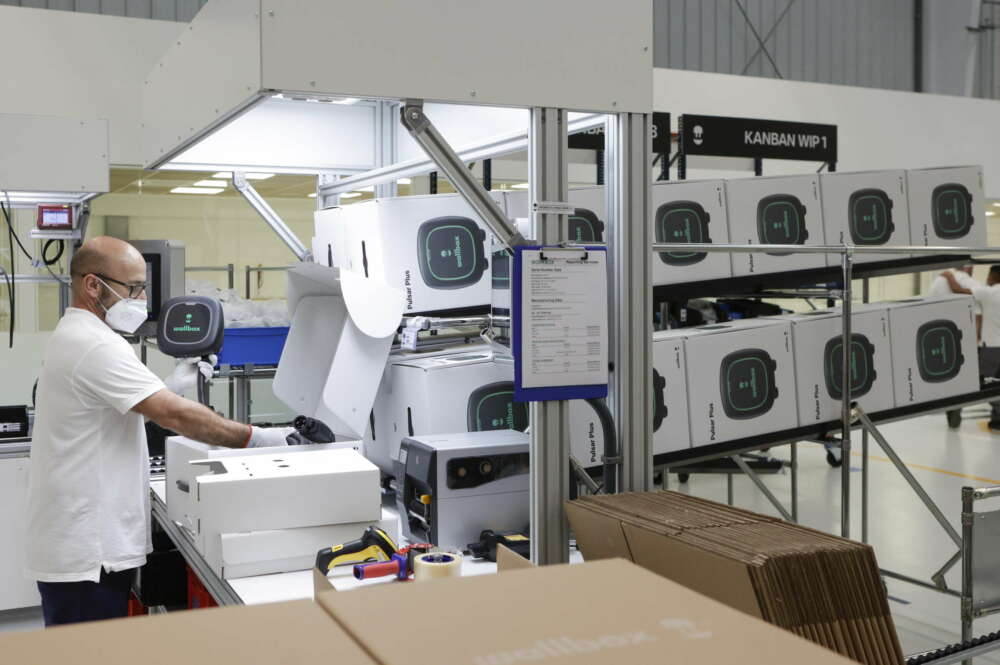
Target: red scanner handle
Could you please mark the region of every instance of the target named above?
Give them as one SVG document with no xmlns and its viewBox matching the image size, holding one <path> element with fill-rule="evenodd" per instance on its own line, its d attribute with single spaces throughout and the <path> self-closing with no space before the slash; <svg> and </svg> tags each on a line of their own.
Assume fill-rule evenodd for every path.
<svg viewBox="0 0 1000 665">
<path fill-rule="evenodd" d="M 354 568 L 354 576 L 360 580 L 370 579 L 394 575 L 398 575 L 400 563 L 397 559 L 389 562 L 382 562 L 356 565 Z"/>
</svg>

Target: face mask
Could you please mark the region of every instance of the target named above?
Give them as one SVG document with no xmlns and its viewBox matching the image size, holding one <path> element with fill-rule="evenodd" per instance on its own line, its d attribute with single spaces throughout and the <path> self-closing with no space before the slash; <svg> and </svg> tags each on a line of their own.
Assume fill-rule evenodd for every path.
<svg viewBox="0 0 1000 665">
<path fill-rule="evenodd" d="M 104 307 L 103 303 L 99 302 L 106 313 L 106 321 L 109 326 L 118 331 L 128 334 L 133 334 L 148 318 L 147 304 L 145 300 L 122 298 L 102 280 L 101 281 L 119 300 L 109 308 Z"/>
</svg>

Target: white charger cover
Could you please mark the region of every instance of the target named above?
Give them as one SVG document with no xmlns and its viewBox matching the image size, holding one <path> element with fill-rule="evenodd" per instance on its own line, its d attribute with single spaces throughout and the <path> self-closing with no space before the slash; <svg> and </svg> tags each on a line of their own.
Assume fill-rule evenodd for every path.
<svg viewBox="0 0 1000 665">
<path fill-rule="evenodd" d="M 291 326 L 273 383 L 273 394 L 294 412 L 320 419 L 336 433 L 358 437 L 363 436 L 387 360 L 393 337 L 400 324 L 405 305 L 403 291 L 354 272 L 303 262 L 289 270 L 287 291 Z"/>
</svg>

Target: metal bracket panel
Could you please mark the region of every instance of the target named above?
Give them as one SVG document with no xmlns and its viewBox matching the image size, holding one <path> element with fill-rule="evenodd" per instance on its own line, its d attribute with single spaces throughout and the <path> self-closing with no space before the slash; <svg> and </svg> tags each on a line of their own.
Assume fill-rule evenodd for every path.
<svg viewBox="0 0 1000 665">
<path fill-rule="evenodd" d="M 997 565 L 997 553 L 1000 549 L 1000 510 L 989 512 L 975 512 L 972 526 L 972 539 L 970 543 L 972 563 L 972 605 L 971 610 L 974 616 L 1000 607 L 1000 569 Z"/>
<path fill-rule="evenodd" d="M 620 491 L 647 491 L 652 488 L 653 464 L 651 444 L 652 416 L 650 408 L 651 398 L 652 283 L 650 269 L 652 239 L 650 234 L 651 122 L 651 115 L 623 113 L 609 117 L 605 130 L 608 184 L 606 188 L 607 208 L 612 221 L 609 240 L 612 280 L 610 326 L 613 368 L 610 390 L 611 402 L 624 461 Z"/>
<path fill-rule="evenodd" d="M 236 189 L 271 228 L 300 261 L 312 261 L 311 253 L 291 229 L 260 195 L 247 180 L 243 172 L 233 172 L 233 184 Z"/>
<path fill-rule="evenodd" d="M 414 139 L 447 177 L 458 192 L 483 220 L 500 242 L 507 247 L 512 247 L 526 244 L 525 240 L 491 197 L 465 166 L 464 163 L 430 121 L 424 113 L 422 101 L 417 100 L 407 100 L 401 111 L 401 121 Z"/>
<path fill-rule="evenodd" d="M 375 123 L 376 141 L 376 168 L 382 167 L 396 163 L 397 159 L 397 146 L 396 117 L 398 102 L 381 101 L 376 104 L 376 119 Z M 378 198 L 393 197 L 397 195 L 397 183 L 394 179 L 387 182 L 379 183 L 374 185 L 374 195 Z"/>
<path fill-rule="evenodd" d="M 539 565 L 568 562 L 569 530 L 564 511 L 564 504 L 569 496 L 569 403 L 564 401 L 531 402 L 530 474 L 531 478 L 531 559 Z M 563 109 L 537 108 L 531 110 L 529 157 L 530 201 L 565 201 L 568 195 L 568 174 L 567 115 Z M 564 216 L 536 209 L 533 214 L 533 235 L 542 245 L 555 245 L 567 238 L 568 229 Z"/>
</svg>

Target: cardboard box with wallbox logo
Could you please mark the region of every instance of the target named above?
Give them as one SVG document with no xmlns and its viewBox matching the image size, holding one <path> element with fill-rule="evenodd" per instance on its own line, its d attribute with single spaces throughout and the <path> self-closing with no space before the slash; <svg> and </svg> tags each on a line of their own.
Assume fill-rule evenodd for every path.
<svg viewBox="0 0 1000 665">
<path fill-rule="evenodd" d="M 567 236 L 571 242 L 606 242 L 606 213 L 605 190 L 604 186 L 596 186 L 570 189 L 566 201 L 575 207 L 574 213 L 567 218 Z M 526 228 L 521 227 L 522 236 L 530 237 L 530 223 L 531 209 L 528 190 L 505 191 L 506 211 L 510 219 L 526 219 L 529 223 Z"/>
<path fill-rule="evenodd" d="M 459 195 L 432 195 L 378 199 L 315 212 L 314 250 L 320 262 L 332 257 L 334 266 L 360 273 L 405 291 L 405 314 L 436 312 L 490 304 L 490 239 L 485 224 Z"/>
<path fill-rule="evenodd" d="M 522 663 L 553 663 L 583 665 L 662 662 L 666 652 L 675 663 L 719 663 L 739 661 L 748 665 L 782 662 L 809 662 L 813 665 L 845 664 L 850 661 L 696 593 L 625 561 L 616 560 L 512 570 L 500 574 L 376 586 L 359 591 L 319 593 L 317 602 L 382 665 L 411 665 L 415 663 L 447 663 L 451 665 L 516 665 Z M 371 618 L 383 615 L 387 606 L 408 619 L 394 623 L 392 639 L 387 638 L 385 626 Z"/>
<path fill-rule="evenodd" d="M 737 179 L 726 182 L 730 242 L 755 244 L 823 245 L 825 234 L 818 176 L 775 176 Z M 731 255 L 733 276 L 780 272 L 825 267 L 827 262 L 826 254 L 797 254 L 780 252 L 776 253 L 735 253 Z"/>
<path fill-rule="evenodd" d="M 652 235 L 654 242 L 691 243 L 709 242 L 722 244 L 730 242 L 729 224 L 727 220 L 726 191 L 725 182 L 720 180 L 681 182 L 656 182 L 651 187 Z M 665 285 L 674 283 L 726 278 L 732 275 L 731 259 L 727 253 L 715 253 L 674 251 L 653 254 L 652 263 L 652 284 Z"/>
<path fill-rule="evenodd" d="M 841 414 L 841 397 L 843 389 L 843 340 L 841 312 L 838 308 L 777 317 L 791 322 L 795 360 L 799 422 L 801 426 L 840 419 Z M 895 407 L 892 371 L 892 352 L 887 311 L 883 308 L 873 308 L 866 311 L 852 312 L 850 356 L 851 399 L 871 413 Z"/>
<path fill-rule="evenodd" d="M 820 174 L 820 180 L 826 245 L 852 244 L 863 247 L 901 246 L 910 244 L 910 227 L 905 170 Z M 858 253 L 853 256 L 856 263 L 861 263 L 906 258 L 906 254 L 874 254 Z M 827 259 L 832 263 L 840 257 L 831 255 Z"/>
<path fill-rule="evenodd" d="M 691 444 L 688 408 L 687 368 L 683 329 L 655 332 L 653 336 L 652 351 L 653 379 L 653 454 L 657 455 L 689 448 Z"/>
<path fill-rule="evenodd" d="M 911 170 L 906 172 L 911 228 L 912 245 L 930 246 L 984 247 L 987 243 L 982 167 L 966 166 Z"/>
<path fill-rule="evenodd" d="M 489 350 L 480 349 L 431 357 L 400 358 L 388 366 L 381 383 L 375 409 L 376 435 L 374 443 L 366 448 L 366 455 L 387 474 L 394 473 L 393 461 L 397 458 L 401 440 L 407 436 L 507 429 L 525 430 L 528 424 L 528 403 L 513 401 L 514 364 L 495 358 Z M 571 453 L 586 467 L 598 465 L 604 452 L 604 435 L 596 411 L 581 399 L 570 403 Z"/>
<path fill-rule="evenodd" d="M 778 320 L 755 319 L 690 328 L 684 341 L 687 363 L 686 367 L 692 447 L 714 444 L 797 426 L 798 418 L 795 390 L 795 372 L 790 323 Z"/>
<path fill-rule="evenodd" d="M 958 295 L 932 298 L 918 298 L 887 303 L 890 324 L 896 407 L 979 391 L 979 373 L 975 321 L 975 305 L 972 297 Z"/>
</svg>

